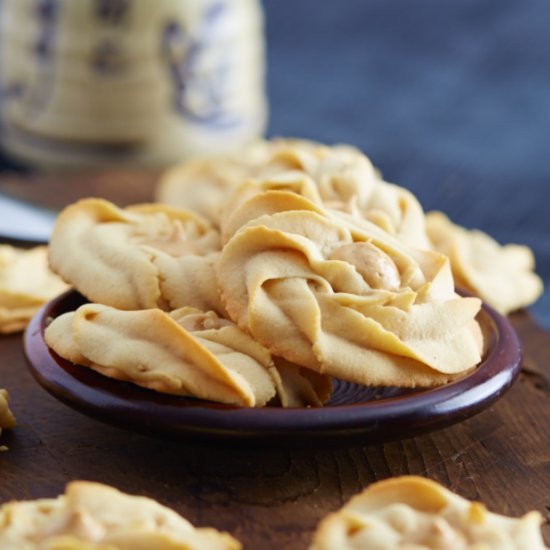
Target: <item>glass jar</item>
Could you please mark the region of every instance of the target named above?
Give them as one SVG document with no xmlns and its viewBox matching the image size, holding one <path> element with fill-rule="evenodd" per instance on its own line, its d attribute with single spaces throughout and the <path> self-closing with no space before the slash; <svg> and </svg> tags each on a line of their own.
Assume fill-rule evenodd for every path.
<svg viewBox="0 0 550 550">
<path fill-rule="evenodd" d="M 225 151 L 241 146 L 263 134 L 266 121 L 266 102 L 264 90 L 264 59 L 263 20 L 259 0 L 0 0 L 0 143 L 6 151 L 28 163 L 43 166 L 166 165 L 186 157 Z"/>
</svg>

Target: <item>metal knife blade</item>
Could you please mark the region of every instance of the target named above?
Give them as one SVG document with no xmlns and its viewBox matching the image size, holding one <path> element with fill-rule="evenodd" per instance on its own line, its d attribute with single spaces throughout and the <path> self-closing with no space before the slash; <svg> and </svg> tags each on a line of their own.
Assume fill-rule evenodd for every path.
<svg viewBox="0 0 550 550">
<path fill-rule="evenodd" d="M 55 212 L 0 193 L 0 239 L 6 239 L 39 243 L 48 243 L 57 214 Z"/>
</svg>

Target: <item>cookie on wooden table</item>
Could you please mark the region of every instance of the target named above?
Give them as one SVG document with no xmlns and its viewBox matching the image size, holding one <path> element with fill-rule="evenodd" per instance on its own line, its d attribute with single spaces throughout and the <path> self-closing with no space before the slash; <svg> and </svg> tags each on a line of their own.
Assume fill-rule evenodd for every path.
<svg viewBox="0 0 550 550">
<path fill-rule="evenodd" d="M 0 507 L 0 547 L 4 550 L 156 550 L 240 550 L 241 544 L 227 533 L 220 532 L 212 528 L 197 528 L 177 513 L 149 498 L 127 495 L 111 487 L 96 483 L 77 481 L 68 484 L 65 493 L 57 498 L 7 503 Z"/>
<path fill-rule="evenodd" d="M 537 512 L 530 512 L 520 518 L 511 518 L 489 512 L 483 504 L 466 500 L 431 480 L 414 476 L 403 476 L 372 484 L 360 494 L 355 496 L 337 512 L 331 514 L 322 520 L 317 529 L 310 550 L 546 550 L 540 533 L 541 515 Z"/>
<path fill-rule="evenodd" d="M 0 333 L 5 334 L 21 331 L 25 328 L 32 317 L 42 305 L 67 289 L 67 285 L 48 268 L 47 251 L 46 246 L 39 246 L 28 250 L 7 245 L 0 245 Z"/>
</svg>

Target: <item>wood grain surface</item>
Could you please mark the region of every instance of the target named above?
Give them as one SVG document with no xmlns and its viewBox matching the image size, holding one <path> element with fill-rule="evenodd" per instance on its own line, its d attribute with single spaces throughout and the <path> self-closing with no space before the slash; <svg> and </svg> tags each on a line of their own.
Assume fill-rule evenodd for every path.
<svg viewBox="0 0 550 550">
<path fill-rule="evenodd" d="M 257 450 L 189 444 L 145 437 L 99 423 L 61 404 L 39 387 L 26 368 L 20 334 L 0 337 L 0 386 L 9 389 L 18 424 L 14 430 L 2 433 L 2 442 L 10 449 L 0 454 L 0 501 L 57 496 L 69 480 L 84 479 L 108 483 L 126 492 L 150 496 L 178 511 L 195 524 L 227 530 L 243 542 L 245 549 L 306 549 L 318 520 L 375 480 L 406 474 L 426 475 L 467 498 L 484 501 L 492 511 L 515 516 L 535 508 L 547 517 L 550 505 L 550 335 L 537 327 L 526 313 L 513 314 L 512 321 L 525 347 L 522 374 L 510 391 L 494 405 L 478 415 L 455 426 L 422 436 L 380 445 L 332 450 Z M 0 182 L 0 189 L 56 207 L 85 195 L 105 196 L 120 204 L 150 199 L 156 175 L 110 174 L 7 178 Z M 550 525 L 542 526 L 546 542 L 550 545 Z"/>
</svg>

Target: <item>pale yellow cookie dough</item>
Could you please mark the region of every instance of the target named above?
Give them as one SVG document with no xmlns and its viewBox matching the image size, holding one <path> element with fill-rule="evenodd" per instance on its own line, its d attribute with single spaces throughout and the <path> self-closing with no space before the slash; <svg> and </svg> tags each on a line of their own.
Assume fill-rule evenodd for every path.
<svg viewBox="0 0 550 550">
<path fill-rule="evenodd" d="M 320 522 L 309 550 L 546 550 L 540 531 L 541 517 L 538 512 L 530 512 L 520 518 L 511 518 L 489 512 L 482 503 L 470 502 L 428 479 L 412 476 L 404 476 L 375 483 L 353 498 L 342 508 Z"/>
<path fill-rule="evenodd" d="M 88 366 L 110 377 L 131 382 L 163 393 L 193 396 L 203 399 L 244 406 L 263 406 L 275 396 L 276 388 L 273 378 L 271 358 L 268 352 L 230 322 L 212 320 L 212 329 L 190 330 L 184 318 L 178 318 L 177 310 L 172 316 L 160 310 L 123 311 L 97 304 L 87 304 L 54 320 L 46 330 L 45 337 L 49 346 L 60 355 L 78 364 Z"/>
<path fill-rule="evenodd" d="M 457 285 L 477 295 L 500 312 L 504 314 L 529 305 L 536 301 L 543 291 L 543 282 L 534 272 L 535 263 L 533 253 L 528 247 L 515 244 L 509 244 L 502 246 L 486 233 L 478 230 L 468 230 L 453 223 L 442 212 L 427 212 L 426 219 L 428 234 L 435 248 L 449 257 L 454 277 Z"/>
<path fill-rule="evenodd" d="M 44 499 L 8 503 L 0 506 L 0 548 L 6 550 L 241 550 L 241 544 L 229 534 L 210 528 L 197 528 L 177 513 L 149 498 L 128 495 L 106 485 L 81 481 L 68 483 L 65 494 L 55 499 Z"/>
<path fill-rule="evenodd" d="M 170 170 L 161 178 L 157 190 L 157 200 L 179 207 L 195 209 L 216 225 L 221 224 L 244 197 L 249 198 L 258 183 L 261 191 L 266 190 L 266 181 L 285 178 L 306 180 L 307 185 L 295 185 L 294 190 L 312 200 L 318 199 L 330 208 L 337 209 L 372 222 L 411 245 L 425 248 L 429 246 L 425 231 L 423 210 L 415 197 L 404 188 L 385 182 L 367 157 L 356 148 L 346 145 L 327 146 L 313 141 L 294 139 L 276 139 L 269 141 L 262 141 L 229 155 L 184 163 Z M 288 181 L 278 188 L 290 188 Z M 277 183 L 272 181 L 270 189 L 277 188 Z M 245 191 L 238 188 L 245 184 Z"/>
<path fill-rule="evenodd" d="M 481 304 L 477 298 L 460 298 L 455 292 L 448 259 L 439 253 L 410 248 L 367 220 L 356 220 L 344 214 L 335 217 L 303 197 L 292 199 L 290 210 L 273 211 L 273 202 L 254 197 L 258 210 L 234 235 L 223 248 L 218 266 L 218 283 L 227 312 L 238 325 L 267 347 L 273 354 L 321 373 L 366 385 L 430 386 L 445 383 L 470 370 L 480 361 L 482 348 L 480 329 L 475 319 Z M 269 212 L 262 215 L 261 206 Z"/>
<path fill-rule="evenodd" d="M 220 245 L 218 232 L 205 220 L 193 212 L 180 210 L 160 205 L 141 205 L 120 209 L 107 201 L 99 199 L 85 199 L 69 206 L 58 216 L 50 243 L 49 252 L 52 269 L 90 300 L 114 307 L 128 310 L 157 307 L 166 310 L 190 306 L 222 312 L 223 308 L 216 288 L 213 268 Z"/>
<path fill-rule="evenodd" d="M 66 284 L 49 270 L 47 258 L 47 248 L 43 246 L 36 247 L 28 250 L 18 248 L 8 245 L 0 245 L 0 332 L 5 334 L 19 331 L 24 329 L 32 317 L 42 305 L 68 288 Z"/>
<path fill-rule="evenodd" d="M 254 176 L 260 183 L 263 178 L 279 176 L 289 171 L 301 173 L 308 176 L 316 185 L 318 194 L 325 207 L 342 211 L 358 219 L 365 219 L 377 225 L 403 242 L 416 247 L 425 248 L 429 246 L 424 227 L 424 213 L 417 199 L 404 188 L 385 182 L 366 155 L 354 147 L 347 145 L 327 146 L 319 143 L 303 140 L 275 140 L 272 144 L 271 158 L 265 168 Z"/>
<path fill-rule="evenodd" d="M 121 209 L 102 199 L 87 199 L 67 207 L 58 218 L 50 244 L 50 261 L 54 270 L 92 302 L 79 311 L 56 319 L 47 332 L 48 342 L 61 356 L 109 375 L 160 391 L 248 406 L 279 404 L 283 406 L 320 405 L 330 396 L 330 376 L 360 384 L 380 386 L 427 387 L 445 384 L 470 373 L 480 362 L 485 348 L 477 317 L 482 301 L 457 295 L 456 287 L 465 287 L 505 312 L 533 301 L 541 291 L 540 281 L 532 272 L 532 256 L 525 247 L 500 247 L 484 234 L 468 233 L 435 214 L 426 217 L 416 198 L 406 190 L 383 180 L 368 158 L 352 146 L 328 146 L 305 140 L 278 139 L 258 142 L 238 152 L 220 157 L 195 160 L 173 168 L 160 181 L 157 198 L 172 205 L 150 204 Z M 191 317 L 217 324 L 214 339 L 205 336 L 205 330 L 190 330 Z M 219 337 L 226 332 L 235 335 L 237 347 Z"/>
<path fill-rule="evenodd" d="M 441 218 L 439 213 L 432 213 L 426 217 L 416 197 L 404 188 L 384 181 L 366 156 L 354 147 L 343 145 L 328 146 L 311 141 L 294 139 L 276 139 L 269 141 L 261 141 L 229 155 L 185 163 L 172 169 L 162 178 L 158 187 L 157 198 L 162 202 L 196 209 L 210 219 L 213 224 L 221 229 L 224 242 L 238 229 L 240 220 L 235 220 L 235 211 L 256 194 L 269 190 L 294 192 L 323 207 L 344 213 L 357 221 L 368 220 L 405 244 L 422 249 L 434 248 L 450 257 L 452 269 L 458 285 L 474 293 L 504 313 L 526 306 L 534 302 L 542 292 L 542 282 L 533 272 L 534 264 L 532 252 L 526 247 L 515 245 L 499 246 L 492 238 L 480 232 L 470 232 Z"/>
<path fill-rule="evenodd" d="M 194 308 L 181 308 L 169 314 L 160 310 L 123 311 L 97 304 L 86 304 L 74 312 L 65 314 L 55 319 L 46 329 L 45 338 L 49 346 L 61 356 L 76 364 L 87 366 L 109 377 L 130 382 L 163 393 L 190 396 L 235 405 L 251 407 L 263 406 L 277 397 L 283 406 L 308 405 L 319 405 L 330 395 L 330 383 L 322 375 L 312 376 L 302 374 L 296 366 L 294 379 L 286 367 L 281 377 L 269 352 L 230 321 L 219 317 L 213 312 L 203 312 Z"/>
<path fill-rule="evenodd" d="M 175 166 L 166 171 L 159 180 L 156 191 L 156 198 L 159 202 L 182 208 L 194 210 L 207 219 L 215 226 L 219 223 L 220 212 L 224 205 L 227 198 L 237 185 L 246 180 L 264 165 L 268 158 L 269 142 L 259 141 L 236 153 L 189 160 Z"/>
</svg>

